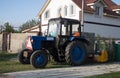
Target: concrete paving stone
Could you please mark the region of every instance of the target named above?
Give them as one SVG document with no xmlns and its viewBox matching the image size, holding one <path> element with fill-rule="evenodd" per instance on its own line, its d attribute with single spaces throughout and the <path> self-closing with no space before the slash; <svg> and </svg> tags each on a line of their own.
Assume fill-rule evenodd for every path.
<svg viewBox="0 0 120 78">
<path fill-rule="evenodd" d="M 118 63 L 114 63 L 110 64 L 106 64 L 94 65 L 90 65 L 86 66 L 88 65 L 83 66 L 73 67 L 62 68 L 46 69 L 34 70 L 17 72 L 5 73 L 5 75 L 15 78 L 82 78 L 88 76 L 98 75 L 106 73 L 117 72 L 115 71 L 120 71 L 120 64 Z M 3 78 L 5 78 L 4 76 Z"/>
</svg>

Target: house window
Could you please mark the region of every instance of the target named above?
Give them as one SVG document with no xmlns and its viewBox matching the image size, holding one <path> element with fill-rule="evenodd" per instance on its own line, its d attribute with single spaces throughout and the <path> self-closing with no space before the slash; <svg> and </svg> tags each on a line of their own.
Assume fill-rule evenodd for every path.
<svg viewBox="0 0 120 78">
<path fill-rule="evenodd" d="M 57 12 L 58 16 L 61 16 L 61 10 L 63 9 L 59 8 L 58 10 L 58 14 Z"/>
<path fill-rule="evenodd" d="M 117 13 L 120 14 L 120 10 L 118 10 Z"/>
<path fill-rule="evenodd" d="M 100 14 L 100 7 L 99 6 L 95 6 L 95 15 L 99 16 Z"/>
<path fill-rule="evenodd" d="M 71 15 L 75 14 L 75 8 L 72 4 L 70 7 L 70 13 Z"/>
<path fill-rule="evenodd" d="M 64 15 L 67 16 L 67 6 L 65 6 L 64 9 Z"/>
<path fill-rule="evenodd" d="M 50 17 L 50 12 L 51 11 L 47 10 L 44 15 L 45 20 L 46 19 Z"/>
<path fill-rule="evenodd" d="M 120 15 L 120 10 L 118 12 Z"/>
</svg>

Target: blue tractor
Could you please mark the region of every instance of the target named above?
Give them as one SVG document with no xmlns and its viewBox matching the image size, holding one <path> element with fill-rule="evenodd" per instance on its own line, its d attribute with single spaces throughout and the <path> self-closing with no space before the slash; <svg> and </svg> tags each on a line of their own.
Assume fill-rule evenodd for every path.
<svg viewBox="0 0 120 78">
<path fill-rule="evenodd" d="M 59 17 L 61 18 L 53 18 L 48 21 L 48 28 L 46 34 L 45 32 L 45 36 L 30 36 L 28 40 L 29 42 L 28 41 L 29 46 L 25 49 L 20 52 L 19 55 L 19 59 L 20 63 L 25 64 L 32 64 L 33 67 L 38 68 L 42 68 L 46 66 L 49 60 L 49 56 L 52 56 L 53 60 L 57 62 L 66 62 L 71 65 L 77 66 L 83 64 L 86 60 L 90 53 L 87 50 L 88 44 L 89 46 L 89 41 L 82 35 L 81 30 L 81 26 L 80 21 L 73 19 L 63 18 Z"/>
</svg>

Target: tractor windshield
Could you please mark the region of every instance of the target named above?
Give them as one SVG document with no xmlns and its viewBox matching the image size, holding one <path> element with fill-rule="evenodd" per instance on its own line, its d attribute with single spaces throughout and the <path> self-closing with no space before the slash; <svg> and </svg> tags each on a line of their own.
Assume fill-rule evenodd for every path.
<svg viewBox="0 0 120 78">
<path fill-rule="evenodd" d="M 59 27 L 60 27 L 58 23 L 56 22 L 51 22 L 49 23 L 48 32 L 48 36 L 51 36 L 56 37 L 59 33 L 60 35 Z"/>
</svg>

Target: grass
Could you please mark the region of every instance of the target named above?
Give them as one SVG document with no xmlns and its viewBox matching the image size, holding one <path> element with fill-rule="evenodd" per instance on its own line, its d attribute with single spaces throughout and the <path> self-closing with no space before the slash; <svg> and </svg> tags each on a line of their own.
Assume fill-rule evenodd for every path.
<svg viewBox="0 0 120 78">
<path fill-rule="evenodd" d="M 17 59 L 17 55 L 19 54 L 14 54 L 4 53 L 0 53 L 0 75 L 3 73 L 14 72 L 18 71 L 33 70 L 38 70 L 36 69 L 29 64 L 25 65 L 19 63 Z M 120 72 L 111 72 L 110 74 L 106 74 L 95 76 L 85 77 L 88 78 L 120 78 Z M 69 67 L 69 65 L 65 64 L 60 64 L 53 62 L 49 62 L 47 66 L 45 67 L 46 69 L 51 68 L 56 68 Z"/>
<path fill-rule="evenodd" d="M 0 53 L 0 74 L 4 73 L 13 72 L 19 71 L 32 70 L 38 70 L 36 69 L 29 64 L 24 65 L 20 63 L 19 62 L 17 59 L 18 54 L 2 53 Z M 67 67 L 70 65 L 64 64 L 62 64 L 53 62 L 49 62 L 45 68 L 43 69 L 54 68 L 58 68 Z"/>
<path fill-rule="evenodd" d="M 29 65 L 23 65 L 18 62 L 17 58 L 17 54 L 1 53 L 0 54 L 0 73 L 14 72 L 18 71 L 27 70 L 34 69 Z"/>
</svg>

